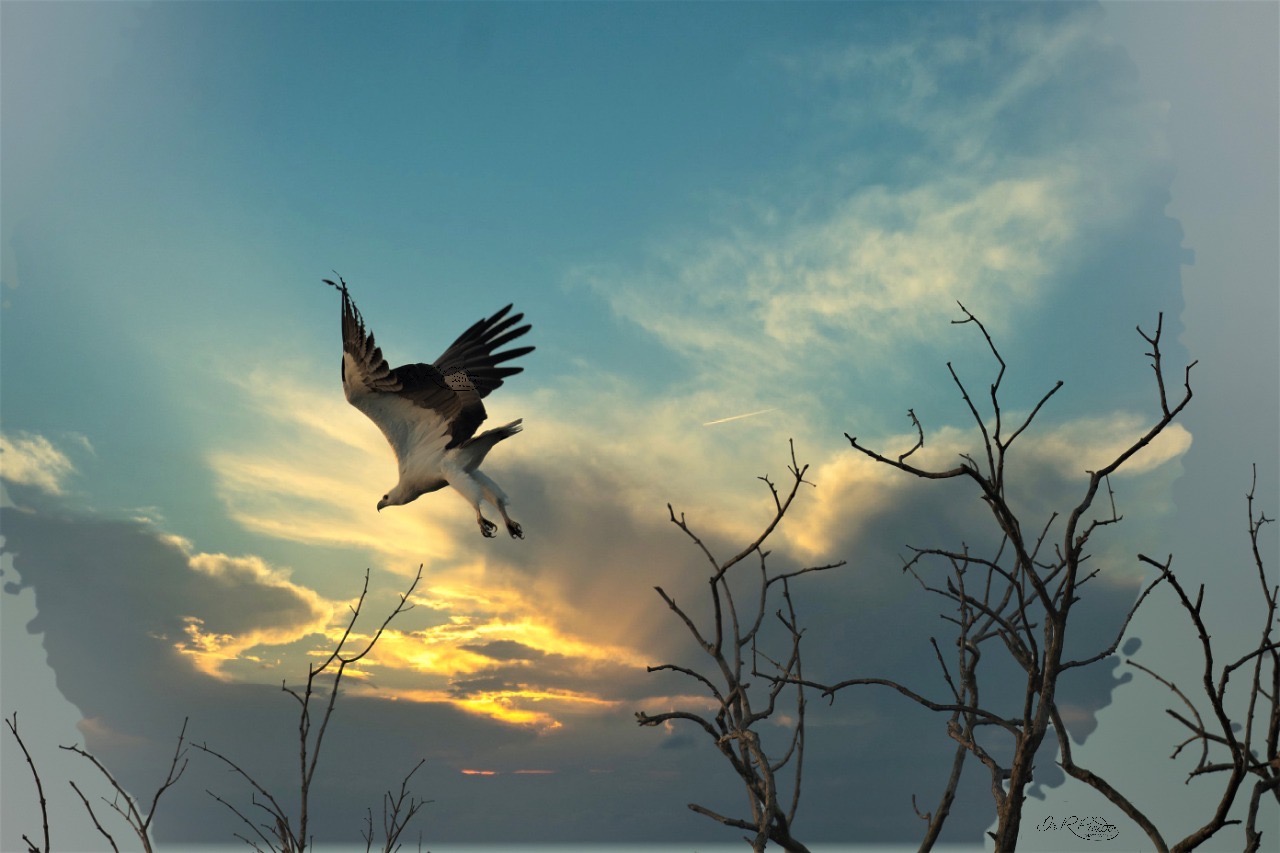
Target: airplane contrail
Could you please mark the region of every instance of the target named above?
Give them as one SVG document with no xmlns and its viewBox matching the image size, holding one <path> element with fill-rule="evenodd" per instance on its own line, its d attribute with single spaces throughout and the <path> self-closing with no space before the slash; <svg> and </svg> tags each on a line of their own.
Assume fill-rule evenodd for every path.
<svg viewBox="0 0 1280 853">
<path fill-rule="evenodd" d="M 771 412 L 776 410 L 776 407 L 766 409 L 738 415 L 728 417 L 704 423 L 703 426 L 710 426 Z"/>
</svg>

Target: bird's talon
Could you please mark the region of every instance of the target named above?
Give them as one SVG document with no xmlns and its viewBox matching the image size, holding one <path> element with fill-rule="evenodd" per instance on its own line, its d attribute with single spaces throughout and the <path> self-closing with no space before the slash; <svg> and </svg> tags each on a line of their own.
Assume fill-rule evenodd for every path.
<svg viewBox="0 0 1280 853">
<path fill-rule="evenodd" d="M 490 521 L 483 518 L 479 520 L 480 527 L 482 534 L 485 538 L 493 538 L 496 534 L 496 525 Z"/>
<path fill-rule="evenodd" d="M 512 521 L 508 521 L 507 527 L 510 534 L 513 539 L 523 539 L 523 531 L 521 526 L 519 523 Z"/>
</svg>

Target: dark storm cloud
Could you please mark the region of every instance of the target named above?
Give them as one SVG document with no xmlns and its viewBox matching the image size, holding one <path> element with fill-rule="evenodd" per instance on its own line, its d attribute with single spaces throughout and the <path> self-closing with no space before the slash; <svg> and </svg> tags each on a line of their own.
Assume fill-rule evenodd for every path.
<svg viewBox="0 0 1280 853">
<path fill-rule="evenodd" d="M 805 675 L 830 682 L 858 676 L 892 677 L 928 696 L 945 700 L 947 688 L 928 638 L 935 635 L 944 651 L 951 649 L 944 599 L 925 591 L 901 566 L 910 546 L 958 547 L 965 542 L 978 553 L 993 552 L 999 536 L 973 486 L 966 482 L 922 483 L 906 477 L 879 486 L 869 504 L 862 485 L 816 474 L 817 491 L 804 490 L 783 529 L 801 521 L 809 501 L 835 504 L 831 536 L 820 555 L 801 557 L 788 551 L 782 536 L 772 541 L 771 571 L 848 559 L 848 566 L 798 579 L 791 587 L 804 629 Z M 946 736 L 944 719 L 883 688 L 866 687 L 843 691 L 832 705 L 815 699 L 809 705 L 810 749 L 805 811 L 811 838 L 906 841 L 920 833 L 911 796 L 924 805 L 940 793 L 954 743 Z M 665 506 L 642 522 L 624 507 L 561 500 L 531 503 L 532 514 L 548 514 L 542 523 L 583 544 L 567 552 L 550 546 L 535 559 L 578 605 L 578 619 L 628 618 L 633 639 L 651 664 L 676 663 L 707 671 L 706 660 L 681 623 L 650 588 L 661 584 L 704 628 L 709 622 L 705 555 L 665 518 Z M 1168 473 L 1154 473 L 1155 485 L 1132 479 L 1116 480 L 1117 495 L 1130 521 L 1099 533 L 1095 562 L 1103 573 L 1084 587 L 1068 643 L 1068 655 L 1085 657 L 1103 649 L 1114 637 L 1135 595 L 1134 554 L 1159 532 L 1161 505 L 1146 498 Z M 1081 479 L 1061 472 L 1053 452 L 1030 453 L 1035 431 L 1024 437 L 1024 462 L 1011 472 L 1011 499 L 1025 511 L 1026 523 L 1038 529 L 1053 511 L 1064 513 L 1081 494 Z M 1059 689 L 1064 715 L 1075 739 L 1086 739 L 1119 683 L 1115 658 L 1065 675 Z M 698 684 L 675 673 L 640 674 L 596 685 L 608 698 L 626 697 L 635 710 L 667 711 L 650 697 L 704 693 Z M 988 822 L 990 779 L 975 761 L 965 774 L 958 808 L 951 819 L 946 837 L 959 842 L 980 840 Z M 992 707 L 1010 714 L 1021 705 L 1023 672 L 993 649 L 984 659 L 983 690 Z M 651 740 L 714 778 L 720 757 L 699 730 L 676 723 L 671 731 L 646 730 Z M 685 504 L 691 523 L 713 553 L 723 559 L 747 544 L 697 522 L 711 508 Z M 531 679 L 524 666 L 491 669 L 471 690 Z M 577 472 L 579 490 L 607 497 L 608 474 L 586 465 Z M 738 601 L 752 604 L 758 567 L 753 557 L 739 568 Z M 1037 780 L 1040 785 L 1060 785 L 1052 748 L 1045 748 Z M 764 650 L 777 651 L 785 640 L 767 620 Z M 736 808 L 731 779 L 714 792 Z M 924 565 L 921 574 L 940 583 L 944 567 Z M 618 583 L 634 585 L 635 601 L 620 596 Z M 1007 745 L 993 738 L 989 747 L 997 756 L 1008 752 Z M 613 554 L 598 542 L 619 543 L 623 554 Z M 537 678 L 560 679 L 549 667 Z M 760 486 L 744 476 L 744 490 Z M 626 572 L 605 573 L 603 564 Z"/>
<path fill-rule="evenodd" d="M 538 660 L 546 657 L 546 653 L 516 641 L 508 640 L 498 640 L 485 643 L 464 645 L 461 648 L 498 660 L 506 660 L 527 661 Z"/>
<path fill-rule="evenodd" d="M 140 523 L 45 517 L 4 510 L 5 549 L 22 579 L 7 590 L 34 589 L 40 614 L 29 630 L 41 632 L 62 693 L 83 713 L 85 743 L 133 793 L 153 791 L 169 762 L 183 718 L 190 717 L 188 739 L 223 752 L 277 795 L 296 790 L 297 704 L 277 686 L 229 683 L 201 674 L 172 645 L 184 626 L 177 614 L 202 610 L 213 619 L 222 608 L 278 607 L 283 601 L 255 605 L 244 584 L 227 583 L 192 570 L 184 550 Z M 581 840 L 610 839 L 630 823 L 640 839 L 645 820 L 602 822 L 601 814 L 616 817 L 618 789 L 646 788 L 650 775 L 638 759 L 653 742 L 634 726 L 629 708 L 583 724 L 573 738 L 494 722 L 448 706 L 350 696 L 339 701 L 313 794 L 316 837 L 356 842 L 365 811 L 422 757 L 428 762 L 415 778 L 415 790 L 437 802 L 429 816 L 430 838 L 472 840 L 479 825 L 494 839 L 527 839 L 532 825 Z M 166 794 L 156 828 L 160 841 L 225 842 L 238 829 L 235 818 L 205 793 L 206 788 L 248 810 L 250 792 L 236 776 L 206 754 L 193 751 L 191 764 L 180 784 Z M 487 787 L 460 771 L 471 768 L 498 770 L 505 778 Z M 549 777 L 510 775 L 521 769 L 564 770 Z M 493 814 L 494 797 L 511 797 L 502 815 Z M 553 805 L 567 800 L 582 804 L 569 812 Z M 516 653 L 514 646 L 497 645 L 498 654 Z"/>
<path fill-rule="evenodd" d="M 702 732 L 677 725 L 670 731 L 637 728 L 631 712 L 660 710 L 649 697 L 697 693 L 697 686 L 680 676 L 544 653 L 512 640 L 470 644 L 495 663 L 451 685 L 459 697 L 522 686 L 588 692 L 618 703 L 612 711 L 575 715 L 551 734 L 498 723 L 441 705 L 350 696 L 340 702 L 315 795 L 326 806 L 315 825 L 318 837 L 352 840 L 366 804 L 371 804 L 421 757 L 428 758 L 414 789 L 440 803 L 431 838 L 467 839 L 484 803 L 507 802 L 510 814 L 484 822 L 486 838 L 520 840 L 531 823 L 563 839 L 594 840 L 653 837 L 639 815 L 621 815 L 618 797 L 640 797 L 669 812 L 672 836 L 692 838 L 715 828 L 684 816 L 687 801 L 733 810 L 743 807 L 737 785 Z M 258 594 L 259 576 L 239 571 L 218 578 L 192 569 L 185 550 L 138 523 L 42 517 L 5 511 L 6 551 L 12 552 L 24 586 L 35 589 L 41 616 L 31 629 L 43 631 L 61 689 L 94 724 L 86 730 L 87 744 L 134 790 L 147 790 L 167 761 L 182 718 L 192 716 L 189 734 L 239 761 L 271 790 L 291 790 L 296 751 L 296 705 L 276 687 L 219 682 L 196 671 L 169 640 L 184 627 L 175 614 L 202 612 L 212 623 L 224 609 L 306 616 L 306 606 Z M 801 579 L 793 589 L 805 628 L 806 675 L 833 680 L 864 674 L 898 678 L 923 692 L 941 693 L 942 684 L 927 636 L 944 635 L 937 602 L 899 569 L 905 543 L 942 542 L 964 530 L 974 548 L 985 543 L 971 535 L 978 512 L 952 488 L 929 489 L 909 484 L 884 491 L 879 509 L 831 543 L 831 560 L 848 557 L 850 566 Z M 884 690 L 843 692 L 833 705 L 811 701 L 806 812 L 811 838 L 901 841 L 919 833 L 910 796 L 933 797 L 942 781 L 930 775 L 950 754 L 941 719 Z M 556 579 L 577 592 L 582 626 L 626 612 L 642 632 L 632 635 L 650 663 L 679 662 L 701 667 L 700 651 L 650 587 L 660 582 L 698 618 L 705 618 L 706 563 L 700 552 L 657 513 L 649 537 L 639 537 L 626 513 L 580 505 L 577 522 L 627 541 L 638 602 L 626 602 L 590 588 L 599 571 L 594 550 L 569 560 L 561 550 Z M 203 789 L 231 798 L 247 795 L 218 765 L 201 755 L 180 787 L 167 796 L 160 838 L 225 841 L 230 825 Z M 1078 631 L 1090 640 L 1111 636 L 1132 592 L 1095 585 L 1092 611 L 1082 611 Z M 1063 684 L 1083 723 L 1108 701 L 1115 680 L 1106 664 Z M 948 834 L 955 840 L 976 840 L 986 826 L 986 777 L 968 772 L 961 798 L 975 807 L 957 811 Z M 1017 672 L 993 667 L 984 686 L 989 696 L 1013 695 Z M 705 540 L 715 553 L 734 553 L 742 544 L 709 530 Z M 538 812 L 570 797 L 588 810 L 571 815 Z M 776 571 L 801 565 L 779 547 L 769 561 Z M 463 769 L 494 770 L 499 778 L 464 777 Z M 754 585 L 754 565 L 745 565 L 744 594 Z M 515 776 L 519 769 L 552 770 L 550 775 Z M 254 620 L 243 614 L 225 624 L 243 628 Z M 787 728 L 766 731 L 769 738 L 785 739 Z M 607 610 L 586 607 L 593 597 Z"/>
<path fill-rule="evenodd" d="M 579 458 L 572 468 L 534 467 L 524 462 L 506 462 L 504 475 L 531 530 L 545 532 L 527 536 L 516 563 L 493 557 L 488 562 L 488 571 L 528 587 L 532 568 L 537 567 L 536 589 L 545 590 L 545 599 L 562 608 L 553 615 L 564 632 L 657 655 L 679 638 L 661 614 L 666 610 L 653 588 L 659 585 L 678 595 L 705 586 L 705 559 L 669 520 L 664 500 L 656 498 L 651 506 L 632 507 L 626 485 L 606 464 Z M 730 546 L 708 531 L 712 544 L 727 552 Z M 705 508 L 685 506 L 692 520 Z M 683 496 L 674 494 L 664 497 L 679 505 Z M 755 481 L 744 477 L 747 489 Z"/>
<path fill-rule="evenodd" d="M 284 636 L 327 615 L 321 601 L 308 591 L 261 573 L 259 561 L 240 561 L 218 555 L 191 555 L 179 540 L 160 535 L 138 522 L 62 517 L 3 508 L 4 552 L 11 554 L 22 583 L 6 589 L 13 594 L 28 586 L 36 591 L 39 613 L 27 630 L 45 635 L 50 664 L 59 672 L 68 699 L 83 708 L 93 703 L 101 687 L 154 677 L 177 683 L 191 683 L 195 677 L 175 647 L 185 643 L 193 618 L 218 634 L 245 633 L 260 629 Z M 122 692 L 110 689 L 101 697 Z"/>
</svg>

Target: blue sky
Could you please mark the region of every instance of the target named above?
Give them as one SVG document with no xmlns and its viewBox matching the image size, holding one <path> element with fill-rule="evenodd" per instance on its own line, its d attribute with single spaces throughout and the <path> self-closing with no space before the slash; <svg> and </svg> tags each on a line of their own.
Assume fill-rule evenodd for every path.
<svg viewBox="0 0 1280 853">
<path fill-rule="evenodd" d="M 983 341 L 955 320 L 957 299 L 984 319 L 1011 367 L 1004 386 L 1015 410 L 1064 380 L 1024 458 L 1027 504 L 1059 507 L 1075 495 L 1084 472 L 1153 416 L 1154 394 L 1135 328 L 1164 312 L 1168 361 L 1200 359 L 1188 418 L 1115 480 L 1126 525 L 1101 547 L 1108 570 L 1080 626 L 1082 644 L 1109 635 L 1142 576 L 1135 553 L 1175 553 L 1192 580 L 1206 577 L 1224 643 L 1247 643 L 1252 599 L 1241 532 L 1250 463 L 1258 462 L 1260 507 L 1278 508 L 1276 4 L 827 4 L 5 3 L 0 14 L 0 224 L 5 584 L 3 703 L 55 774 L 84 774 L 52 746 L 82 739 L 132 785 L 148 786 L 186 715 L 194 738 L 264 758 L 262 773 L 285 785 L 290 707 L 276 685 L 303 672 L 370 569 L 376 614 L 424 563 L 423 594 L 354 685 L 331 743 L 325 833 L 352 841 L 365 805 L 423 755 L 428 837 L 444 841 L 727 840 L 719 828 L 683 808 L 690 799 L 737 805 L 737 791 L 692 732 L 637 730 L 631 712 L 691 701 L 684 686 L 643 669 L 691 653 L 652 586 L 699 594 L 699 559 L 665 519 L 669 500 L 726 550 L 758 528 L 769 507 L 757 475 L 783 475 L 789 438 L 816 481 L 775 543 L 782 564 L 849 560 L 805 589 L 814 674 L 887 674 L 931 685 L 936 609 L 897 570 L 904 545 L 974 535 L 970 495 L 921 489 L 853 458 L 843 431 L 888 449 L 910 440 L 907 408 L 922 416 L 935 462 L 945 465 L 973 441 L 946 362 L 981 388 L 992 374 Z M 395 469 L 383 438 L 340 394 L 337 296 L 319 280 L 341 272 L 392 364 L 433 359 L 469 323 L 511 301 L 534 324 L 524 370 L 487 401 L 494 423 L 524 417 L 526 432 L 495 450 L 485 469 L 510 493 L 527 541 L 481 541 L 466 503 L 448 491 L 376 514 Z M 940 720 L 870 692 L 815 712 L 802 838 L 909 843 L 919 832 L 909 797 L 936 787 L 949 750 Z M 1175 828 L 1205 802 L 1165 761 L 1178 731 L 1152 723 L 1165 698 L 1105 667 L 1075 694 L 1086 758 L 1115 768 Z M 225 815 L 204 793 L 214 769 L 197 768 L 161 807 L 160 841 L 230 841 Z M 1157 602 L 1134 625 L 1144 663 L 1186 673 L 1189 630 Z M 972 773 L 953 840 L 974 841 L 986 826 L 983 781 Z M 1042 812 L 1099 805 L 1061 784 L 1043 791 Z M 7 736 L 2 745 L 6 792 L 26 785 Z M 67 833 L 89 830 L 66 793 Z M 0 848 L 16 824 L 7 793 Z"/>
</svg>

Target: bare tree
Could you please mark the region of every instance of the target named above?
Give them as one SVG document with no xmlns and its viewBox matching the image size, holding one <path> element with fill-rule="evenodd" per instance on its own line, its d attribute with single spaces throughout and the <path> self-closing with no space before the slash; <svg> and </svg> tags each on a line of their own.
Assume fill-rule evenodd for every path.
<svg viewBox="0 0 1280 853">
<path fill-rule="evenodd" d="M 59 747 L 81 756 L 93 764 L 107 781 L 113 792 L 113 799 L 101 799 L 123 819 L 138 839 L 144 851 L 150 853 L 153 849 L 150 837 L 150 829 L 161 796 L 180 779 L 187 765 L 185 733 L 187 724 L 185 719 L 168 772 L 157 789 L 145 813 L 140 809 L 139 804 L 121 785 L 98 758 L 78 745 Z M 17 740 L 30 766 L 37 791 L 43 830 L 43 847 L 37 847 L 26 834 L 22 836 L 28 847 L 27 853 L 48 853 L 50 846 L 48 807 L 40 778 L 30 754 L 17 729 L 17 713 L 4 721 Z M 88 798 L 74 780 L 69 780 L 70 785 L 82 802 L 95 828 L 116 853 L 119 848 L 114 838 L 103 825 Z"/>
<path fill-rule="evenodd" d="M 241 810 L 213 792 L 207 792 L 234 813 L 254 836 L 234 834 L 257 851 L 268 850 L 280 853 L 301 853 L 314 843 L 309 831 L 310 817 L 310 793 L 324 738 L 333 713 L 346 667 L 359 661 L 371 652 L 392 619 L 414 606 L 408 601 L 423 576 L 420 565 L 417 574 L 395 608 L 359 652 L 344 653 L 344 649 L 359 616 L 368 592 L 369 573 L 366 569 L 363 588 L 341 637 L 330 655 L 319 665 L 310 665 L 305 687 L 299 690 L 282 683 L 282 690 L 294 698 L 300 706 L 299 731 L 299 798 L 296 822 L 272 794 L 238 763 L 203 743 L 196 745 L 199 749 L 219 759 L 252 786 L 251 804 L 266 813 L 266 821 L 255 823 Z M 388 829 L 390 847 L 422 804 L 411 800 L 405 816 L 401 817 L 397 805 L 395 825 Z M 313 721 L 313 699 L 325 691 L 318 682 L 322 676 L 331 681 L 318 718 Z M 403 778 L 401 801 L 409 779 L 422 762 Z"/>
<path fill-rule="evenodd" d="M 930 640 L 951 696 L 941 700 L 929 699 L 894 679 L 854 678 L 830 685 L 807 681 L 830 697 L 853 685 L 887 685 L 922 706 L 948 715 L 947 732 L 956 744 L 946 786 L 935 810 L 920 815 L 928 823 L 921 850 L 930 849 L 949 813 L 966 758 L 973 756 L 987 769 L 996 812 L 995 849 L 1001 851 L 1016 849 L 1025 794 L 1033 779 L 1035 757 L 1050 730 L 1055 730 L 1069 764 L 1069 741 L 1056 706 L 1059 677 L 1070 669 L 1088 666 L 1112 655 L 1132 615 L 1160 578 L 1147 587 L 1133 604 L 1114 643 L 1088 658 L 1068 659 L 1066 647 L 1070 618 L 1083 586 L 1099 573 L 1088 568 L 1091 542 L 1100 529 L 1120 522 L 1109 478 L 1166 430 L 1192 399 L 1188 364 L 1179 396 L 1169 397 L 1161 351 L 1162 315 L 1152 334 L 1137 330 L 1148 345 L 1160 410 L 1153 423 L 1106 464 L 1089 473 L 1082 497 L 1062 518 L 1056 511 L 1034 527 L 1028 526 L 1013 505 L 1006 478 L 1014 445 L 1064 383 L 1058 382 L 1031 406 L 1027 415 L 1008 424 L 1000 393 L 1007 366 L 982 322 L 962 305 L 963 318 L 953 323 L 974 325 L 982 334 L 999 368 L 981 407 L 949 362 L 948 369 L 968 408 L 980 440 L 978 455 L 962 454 L 958 465 L 941 471 L 918 466 L 910 459 L 925 443 L 924 430 L 913 409 L 908 411 L 918 439 L 906 452 L 892 457 L 868 448 L 846 433 L 853 448 L 879 463 L 924 480 L 966 479 L 976 485 L 999 537 L 993 553 L 981 554 L 962 547 L 914 547 L 904 566 L 926 591 L 950 601 L 955 614 L 944 617 L 956 628 L 954 661 L 949 665 L 936 638 Z M 979 672 L 982 655 L 995 642 L 1025 674 L 1020 697 L 1002 706 L 981 693 Z M 1127 811 L 1151 836 L 1156 830 L 1140 811 Z M 934 580 L 926 565 L 939 562 L 948 570 L 942 580 Z M 990 737 L 1005 737 L 1011 746 L 1006 753 L 990 747 Z"/>
<path fill-rule="evenodd" d="M 789 510 L 809 467 L 797 465 L 793 443 L 789 470 L 793 482 L 784 497 L 768 477 L 760 477 L 771 492 L 775 513 L 762 532 L 740 552 L 722 562 L 668 503 L 670 519 L 697 546 L 712 567 L 707 586 L 713 617 L 710 625 L 701 626 L 661 586 L 654 589 L 685 626 L 709 661 L 704 672 L 672 663 L 648 667 L 648 672 L 673 671 L 694 679 L 709 693 L 714 714 L 696 710 L 675 710 L 659 713 L 636 712 L 639 725 L 653 727 L 677 720 L 694 723 L 709 736 L 745 786 L 751 818 L 732 818 L 692 802 L 688 808 L 721 823 L 754 833 L 746 839 L 759 852 L 771 841 L 790 851 L 808 851 L 791 833 L 801 793 L 806 707 L 800 649 L 802 633 L 790 593 L 789 581 L 803 574 L 835 568 L 843 562 L 770 575 L 763 545 Z M 762 740 L 760 726 L 776 714 L 783 689 L 794 695 L 794 725 L 785 749 L 771 757 Z M 731 588 L 730 573 L 754 555 L 758 561 L 759 578 L 753 602 L 740 603 Z M 782 654 L 770 657 L 758 644 L 762 627 L 771 609 L 788 639 Z M 781 774 L 791 764 L 790 798 L 782 791 Z M 764 679 L 753 692 L 752 677 Z M 770 669 L 767 674 L 760 672 L 761 662 Z"/>
<path fill-rule="evenodd" d="M 1158 850 L 1191 851 L 1228 825 L 1241 823 L 1228 817 L 1243 784 L 1251 774 L 1257 777 L 1250 794 L 1244 825 L 1246 851 L 1259 851 L 1263 834 L 1257 825 L 1262 798 L 1268 794 L 1280 804 L 1280 644 L 1274 638 L 1279 588 L 1268 579 L 1259 544 L 1259 534 L 1264 524 L 1274 521 L 1254 509 L 1256 466 L 1252 485 L 1246 496 L 1252 561 L 1261 588 L 1264 616 L 1256 647 L 1217 670 L 1210 634 L 1201 613 L 1205 590 L 1202 584 L 1193 600 L 1172 569 L 1172 556 L 1161 562 L 1141 553 L 1138 559 L 1160 571 L 1156 583 L 1167 582 L 1197 633 L 1203 660 L 1200 682 L 1211 711 L 1206 721 L 1195 704 L 1176 684 L 1131 659 L 1126 661 L 1167 687 L 1188 710 L 1190 717 L 1170 708 L 1165 711 L 1189 731 L 1189 736 L 1178 744 L 1170 758 L 1175 758 L 1187 747 L 1198 743 L 1201 753 L 1186 781 L 1212 775 L 1224 775 L 1222 794 L 1207 821 L 1171 847 L 1153 826 L 1146 833 Z M 1137 821 L 1141 814 L 1135 806 L 1096 774 L 1073 763 L 1069 743 L 1062 735 L 1062 767 L 1073 777 L 1092 786 Z M 1244 722 L 1232 717 L 1228 699 L 1229 680 L 1239 672 L 1247 675 Z M 1211 749 L 1226 749 L 1226 759 L 1211 760 Z"/>
</svg>

